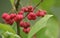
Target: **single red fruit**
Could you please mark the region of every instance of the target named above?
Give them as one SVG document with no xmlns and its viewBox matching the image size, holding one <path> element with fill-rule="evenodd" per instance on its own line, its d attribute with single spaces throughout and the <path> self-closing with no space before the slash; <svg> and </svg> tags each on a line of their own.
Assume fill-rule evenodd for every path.
<svg viewBox="0 0 60 38">
<path fill-rule="evenodd" d="M 5 23 L 12 25 L 14 22 L 13 20 L 5 20 Z"/>
<path fill-rule="evenodd" d="M 31 6 L 26 7 L 28 8 L 28 12 L 33 12 L 33 7 Z"/>
<path fill-rule="evenodd" d="M 24 27 L 24 22 L 22 20 L 20 23 L 21 28 L 22 27 Z"/>
<path fill-rule="evenodd" d="M 24 28 L 30 27 L 30 23 L 28 22 L 24 22 Z"/>
<path fill-rule="evenodd" d="M 17 14 L 14 13 L 10 14 L 11 19 L 13 19 L 13 18 L 17 16 L 15 15 Z"/>
<path fill-rule="evenodd" d="M 36 18 L 36 14 L 31 12 L 30 12 L 27 17 L 29 20 L 35 20 Z"/>
<path fill-rule="evenodd" d="M 13 19 L 16 21 L 20 21 L 24 18 L 23 15 L 19 14 L 21 15 L 15 15 L 17 16 Z"/>
<path fill-rule="evenodd" d="M 21 21 L 20 24 L 20 26 L 25 28 L 30 27 L 30 23 L 28 22 Z"/>
<path fill-rule="evenodd" d="M 27 34 L 30 32 L 30 28 L 28 27 L 29 28 L 24 28 L 23 31 L 24 32 Z"/>
<path fill-rule="evenodd" d="M 23 7 L 21 10 L 25 12 L 29 11 L 28 10 L 28 8 L 27 7 Z"/>
<path fill-rule="evenodd" d="M 45 10 L 42 11 L 46 14 L 48 12 Z"/>
<path fill-rule="evenodd" d="M 44 10 L 40 11 L 40 10 L 36 12 L 36 14 L 39 18 L 41 16 L 42 17 L 46 15 L 46 11 L 42 11 Z"/>
<path fill-rule="evenodd" d="M 33 7 L 31 6 L 27 6 L 29 7 L 27 8 L 31 10 Z"/>
<path fill-rule="evenodd" d="M 18 15 L 19 14 L 23 14 L 25 12 L 23 11 L 19 11 Z"/>
<path fill-rule="evenodd" d="M 28 29 L 23 28 L 23 32 L 25 32 L 26 34 L 27 30 Z"/>
<path fill-rule="evenodd" d="M 8 14 L 7 13 L 3 13 L 2 17 L 4 20 L 7 15 L 8 17 Z"/>
<path fill-rule="evenodd" d="M 7 15 L 5 18 L 5 20 L 10 20 L 10 18 L 11 20 L 10 15 Z"/>
</svg>

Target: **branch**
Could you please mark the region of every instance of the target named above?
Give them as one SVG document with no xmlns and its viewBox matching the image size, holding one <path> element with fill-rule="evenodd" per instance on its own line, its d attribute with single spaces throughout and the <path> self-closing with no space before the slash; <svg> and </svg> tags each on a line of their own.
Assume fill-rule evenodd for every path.
<svg viewBox="0 0 60 38">
<path fill-rule="evenodd" d="M 29 13 L 27 13 L 23 19 L 25 19 L 25 17 L 27 17 Z"/>
<path fill-rule="evenodd" d="M 34 11 L 36 8 L 37 7 L 44 1 L 42 0 L 34 7 Z M 29 14 L 28 12 L 27 14 L 24 18 Z"/>
<path fill-rule="evenodd" d="M 21 36 L 20 35 L 20 29 L 19 22 L 15 22 L 17 23 L 17 35 Z"/>
<path fill-rule="evenodd" d="M 17 0 L 17 2 L 15 6 L 16 10 L 17 11 L 18 11 L 19 5 L 20 0 Z"/>
<path fill-rule="evenodd" d="M 36 8 L 37 7 L 44 1 L 43 0 L 39 1 L 39 3 L 34 7 L 34 11 Z"/>
<path fill-rule="evenodd" d="M 17 23 L 17 35 L 21 36 L 20 35 L 20 29 L 19 22 L 15 22 Z M 17 0 L 16 4 L 15 5 L 16 11 L 18 11 L 19 5 L 20 0 Z"/>
</svg>

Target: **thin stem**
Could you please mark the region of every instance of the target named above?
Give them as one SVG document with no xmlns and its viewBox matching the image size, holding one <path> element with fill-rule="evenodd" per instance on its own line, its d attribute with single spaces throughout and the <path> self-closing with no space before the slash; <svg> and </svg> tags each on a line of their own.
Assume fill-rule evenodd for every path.
<svg viewBox="0 0 60 38">
<path fill-rule="evenodd" d="M 36 8 L 37 7 L 44 1 L 43 0 L 39 1 L 39 3 L 34 7 L 34 11 Z"/>
<path fill-rule="evenodd" d="M 20 35 L 20 29 L 19 22 L 15 22 L 17 23 L 17 35 L 21 36 Z M 17 11 L 18 11 L 19 5 L 20 0 L 17 0 L 17 2 L 15 6 L 16 10 Z"/>
<path fill-rule="evenodd" d="M 34 8 L 34 9 L 38 6 L 39 6 L 42 1 L 43 3 L 43 0 L 41 0 Z M 25 20 L 25 17 L 30 13 L 26 13 L 28 14 L 24 17 Z"/>
<path fill-rule="evenodd" d="M 17 22 L 17 33 L 20 37 L 20 29 L 19 22 Z"/>
<path fill-rule="evenodd" d="M 19 21 L 15 23 L 17 23 L 17 35 L 18 35 L 22 38 L 23 38 L 20 34 L 20 28 L 19 24 L 20 22 Z"/>
<path fill-rule="evenodd" d="M 43 0 L 41 0 L 34 8 L 35 11 L 36 7 L 38 7 L 40 4 L 41 2 L 42 4 Z M 30 13 L 26 13 L 28 14 L 24 17 L 25 20 L 25 17 Z"/>
<path fill-rule="evenodd" d="M 16 10 L 17 11 L 18 11 L 19 5 L 20 0 L 17 0 L 17 2 L 15 6 Z"/>
<path fill-rule="evenodd" d="M 26 16 L 27 17 L 29 13 L 27 13 L 25 17 L 23 18 L 24 20 Z"/>
</svg>

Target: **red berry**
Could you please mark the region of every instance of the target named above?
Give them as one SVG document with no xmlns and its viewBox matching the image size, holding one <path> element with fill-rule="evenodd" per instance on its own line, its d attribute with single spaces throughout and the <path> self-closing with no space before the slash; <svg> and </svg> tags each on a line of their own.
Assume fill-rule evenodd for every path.
<svg viewBox="0 0 60 38">
<path fill-rule="evenodd" d="M 19 14 L 23 14 L 25 12 L 23 11 L 19 11 L 18 15 Z"/>
<path fill-rule="evenodd" d="M 19 14 L 21 15 L 15 15 L 17 16 L 13 19 L 16 21 L 20 21 L 24 18 L 23 15 Z"/>
<path fill-rule="evenodd" d="M 23 32 L 28 33 L 30 32 L 30 28 L 28 27 L 29 28 L 25 28 L 24 27 Z"/>
<path fill-rule="evenodd" d="M 39 18 L 40 15 L 42 17 L 46 15 L 46 11 L 42 11 L 44 10 L 40 11 L 39 9 L 39 12 L 38 10 L 36 14 Z"/>
<path fill-rule="evenodd" d="M 29 10 L 27 11 L 29 12 L 33 12 L 33 9 Z"/>
<path fill-rule="evenodd" d="M 15 15 L 17 14 L 13 13 L 11 14 L 10 15 L 11 19 L 15 17 L 17 16 Z"/>
<path fill-rule="evenodd" d="M 5 20 L 5 23 L 12 25 L 14 22 L 14 20 Z"/>
<path fill-rule="evenodd" d="M 25 7 L 24 6 L 21 10 L 25 12 L 29 11 L 27 10 L 29 9 Z"/>
<path fill-rule="evenodd" d="M 22 27 L 24 27 L 24 22 L 22 20 L 20 23 L 21 28 Z"/>
<path fill-rule="evenodd" d="M 24 22 L 24 28 L 30 27 L 30 23 L 28 22 Z"/>
<path fill-rule="evenodd" d="M 36 14 L 39 18 L 40 15 L 40 12 L 42 11 L 38 10 L 36 13 Z"/>
<path fill-rule="evenodd" d="M 10 15 L 7 15 L 5 18 L 5 20 L 10 20 L 10 18 L 11 20 Z"/>
<path fill-rule="evenodd" d="M 28 12 L 33 12 L 33 7 L 32 6 L 28 6 Z"/>
<path fill-rule="evenodd" d="M 45 14 L 46 13 L 42 12 L 40 14 L 41 17 L 45 16 Z"/>
<path fill-rule="evenodd" d="M 27 33 L 27 29 L 23 28 L 23 32 Z"/>
<path fill-rule="evenodd" d="M 45 10 L 42 11 L 46 14 L 48 12 Z"/>
<path fill-rule="evenodd" d="M 29 22 L 25 22 L 21 21 L 20 24 L 20 26 L 25 28 L 30 27 L 30 23 Z"/>
<path fill-rule="evenodd" d="M 7 15 L 8 17 L 8 14 L 7 13 L 3 13 L 2 17 L 4 20 Z"/>
<path fill-rule="evenodd" d="M 36 14 L 31 12 L 30 12 L 27 17 L 29 20 L 35 20 L 36 18 Z"/>
<path fill-rule="evenodd" d="M 27 6 L 29 7 L 27 8 L 31 10 L 33 7 L 31 6 Z"/>
</svg>

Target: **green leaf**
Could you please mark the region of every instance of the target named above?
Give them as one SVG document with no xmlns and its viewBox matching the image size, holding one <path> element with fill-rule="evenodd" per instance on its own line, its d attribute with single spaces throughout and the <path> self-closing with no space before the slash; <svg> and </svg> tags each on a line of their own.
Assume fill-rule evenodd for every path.
<svg viewBox="0 0 60 38">
<path fill-rule="evenodd" d="M 47 30 L 48 34 L 47 34 L 50 38 L 54 37 L 52 38 L 58 38 L 59 29 L 59 25 L 58 20 L 54 17 L 50 19 L 49 20 L 47 23 Z"/>
<path fill-rule="evenodd" d="M 16 34 L 12 33 L 7 31 L 8 32 L 6 32 L 2 34 L 4 37 L 5 38 L 22 38 Z"/>
<path fill-rule="evenodd" d="M 58 38 L 58 33 L 59 29 L 58 31 L 59 27 L 58 29 L 59 24 L 56 18 L 54 17 L 52 17 L 52 18 L 48 20 L 47 25 L 46 27 L 42 29 L 38 32 L 36 34 L 36 38 Z"/>
<path fill-rule="evenodd" d="M 4 30 L 0 29 L 0 36 L 3 32 L 4 34 Z"/>
<path fill-rule="evenodd" d="M 0 22 L 0 30 L 4 31 L 4 32 L 8 31 L 14 33 L 15 33 L 15 32 L 10 25 L 5 24 L 1 24 Z"/>
<path fill-rule="evenodd" d="M 42 28 L 39 32 L 36 33 L 36 38 L 47 38 L 49 37 L 45 35 L 45 34 L 47 27 Z"/>
<path fill-rule="evenodd" d="M 28 34 L 24 33 L 21 27 L 20 32 L 20 34 L 22 38 L 28 38 Z"/>
<path fill-rule="evenodd" d="M 29 34 L 28 33 L 28 38 L 30 38 L 40 30 L 45 27 L 46 27 L 46 24 L 49 18 L 53 16 L 54 15 L 47 15 L 41 19 L 37 22 L 36 23 L 34 26 L 33 25 Z"/>
<path fill-rule="evenodd" d="M 17 34 L 17 25 L 15 21 L 12 26 L 12 27 Z"/>
</svg>

